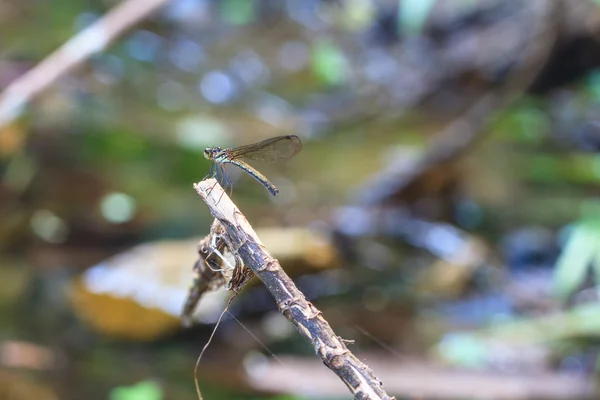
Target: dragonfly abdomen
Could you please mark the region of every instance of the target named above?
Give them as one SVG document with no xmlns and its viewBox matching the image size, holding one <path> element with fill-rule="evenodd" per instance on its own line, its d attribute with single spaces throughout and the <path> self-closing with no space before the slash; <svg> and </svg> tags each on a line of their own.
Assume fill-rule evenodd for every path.
<svg viewBox="0 0 600 400">
<path fill-rule="evenodd" d="M 242 169 L 250 175 L 265 187 L 273 196 L 277 196 L 279 192 L 275 185 L 268 180 L 265 176 L 255 169 L 249 165 L 242 161 L 238 160 L 228 160 L 227 162 L 236 166 Z"/>
</svg>

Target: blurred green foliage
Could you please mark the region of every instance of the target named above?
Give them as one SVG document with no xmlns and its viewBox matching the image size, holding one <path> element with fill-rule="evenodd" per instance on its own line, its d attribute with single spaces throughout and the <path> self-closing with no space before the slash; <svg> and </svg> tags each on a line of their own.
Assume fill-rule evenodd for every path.
<svg viewBox="0 0 600 400">
<path fill-rule="evenodd" d="M 156 382 L 150 381 L 144 381 L 128 387 L 119 387 L 115 388 L 110 392 L 109 397 L 110 400 L 159 400 L 163 399 L 161 387 Z"/>
<path fill-rule="evenodd" d="M 554 278 L 554 292 L 561 300 L 565 301 L 579 289 L 589 275 L 592 274 L 594 278 L 594 284 L 600 286 L 600 211 L 600 204 L 595 205 L 596 210 L 595 217 L 574 223 L 571 228 L 571 231 L 560 256 L 556 263 Z"/>
</svg>

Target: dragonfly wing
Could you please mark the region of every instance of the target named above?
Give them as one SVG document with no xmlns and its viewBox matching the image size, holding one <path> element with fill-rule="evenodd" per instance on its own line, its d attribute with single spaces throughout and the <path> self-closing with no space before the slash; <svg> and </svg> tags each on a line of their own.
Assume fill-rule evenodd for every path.
<svg viewBox="0 0 600 400">
<path fill-rule="evenodd" d="M 286 136 L 280 136 L 264 140 L 260 142 L 238 147 L 231 150 L 234 158 L 243 158 L 261 161 L 269 163 L 280 161 L 291 158 L 302 149 L 302 144 L 297 135 L 288 135 Z"/>
</svg>

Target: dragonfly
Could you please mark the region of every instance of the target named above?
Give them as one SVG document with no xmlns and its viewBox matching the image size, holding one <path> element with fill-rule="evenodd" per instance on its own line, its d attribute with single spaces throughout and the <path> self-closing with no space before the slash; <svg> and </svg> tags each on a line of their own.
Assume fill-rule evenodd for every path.
<svg viewBox="0 0 600 400">
<path fill-rule="evenodd" d="M 302 148 L 302 144 L 298 136 L 294 135 L 286 135 L 271 138 L 255 143 L 232 148 L 208 147 L 204 150 L 204 157 L 213 162 L 208 177 L 218 176 L 220 171 L 227 186 L 232 186 L 230 181 L 227 176 L 225 169 L 226 164 L 234 165 L 240 168 L 250 175 L 267 189 L 271 195 L 276 196 L 279 192 L 276 186 L 271 182 L 260 172 L 242 160 L 243 158 L 271 163 L 286 160 L 296 155 Z"/>
</svg>

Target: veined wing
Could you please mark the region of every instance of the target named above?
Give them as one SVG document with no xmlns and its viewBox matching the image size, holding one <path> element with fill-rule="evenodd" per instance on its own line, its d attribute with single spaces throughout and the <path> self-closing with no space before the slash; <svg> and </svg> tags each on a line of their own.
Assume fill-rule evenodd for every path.
<svg viewBox="0 0 600 400">
<path fill-rule="evenodd" d="M 297 135 L 287 135 L 270 138 L 257 143 L 237 147 L 230 150 L 234 157 L 235 158 L 244 158 L 266 162 L 268 163 L 280 161 L 291 158 L 302 149 L 302 144 Z"/>
</svg>

